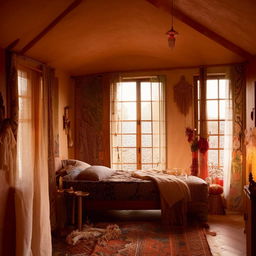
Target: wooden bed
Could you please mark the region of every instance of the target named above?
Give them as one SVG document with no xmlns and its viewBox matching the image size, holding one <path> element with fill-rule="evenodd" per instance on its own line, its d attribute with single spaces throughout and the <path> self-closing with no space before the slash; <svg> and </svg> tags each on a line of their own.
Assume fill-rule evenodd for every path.
<svg viewBox="0 0 256 256">
<path fill-rule="evenodd" d="M 129 172 L 117 171 L 115 174 L 110 176 L 109 178 L 98 181 L 94 181 L 70 179 L 63 178 L 63 188 L 69 188 L 71 187 L 75 190 L 90 192 L 90 196 L 85 201 L 85 207 L 90 210 L 114 210 L 112 209 L 121 210 L 139 210 L 160 209 L 160 198 L 157 184 L 149 180 L 143 180 L 132 177 Z M 186 182 L 190 190 L 191 196 L 191 202 L 188 203 L 188 215 L 195 217 L 201 221 L 207 221 L 208 209 L 208 186 L 206 182 L 198 177 L 192 176 L 184 177 L 186 176 L 176 176 Z"/>
</svg>

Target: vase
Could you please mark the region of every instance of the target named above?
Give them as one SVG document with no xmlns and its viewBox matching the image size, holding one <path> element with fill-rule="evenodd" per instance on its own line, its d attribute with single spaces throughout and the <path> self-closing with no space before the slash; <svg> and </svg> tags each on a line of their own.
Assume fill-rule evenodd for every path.
<svg viewBox="0 0 256 256">
<path fill-rule="evenodd" d="M 208 171 L 208 152 L 203 152 L 205 153 L 200 153 L 200 178 L 204 179 L 204 180 L 209 176 Z"/>
<path fill-rule="evenodd" d="M 198 174 L 198 166 L 199 168 L 198 161 L 198 151 L 194 151 L 193 153 L 192 151 L 192 160 L 191 171 L 191 175 L 197 176 Z"/>
</svg>

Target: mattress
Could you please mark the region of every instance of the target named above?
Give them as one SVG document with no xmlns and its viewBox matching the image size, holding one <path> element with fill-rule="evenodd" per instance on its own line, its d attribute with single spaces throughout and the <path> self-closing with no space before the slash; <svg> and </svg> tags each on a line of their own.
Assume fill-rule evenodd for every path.
<svg viewBox="0 0 256 256">
<path fill-rule="evenodd" d="M 113 175 L 106 179 L 99 181 L 75 180 L 67 180 L 63 176 L 63 187 L 68 188 L 73 187 L 74 190 L 86 191 L 90 193 L 89 200 L 122 201 L 160 201 L 159 193 L 158 189 L 157 184 L 152 181 L 148 180 L 143 180 L 136 178 L 132 177 L 130 173 L 126 171 L 116 171 Z M 201 210 L 197 208 L 203 208 L 204 214 L 208 212 L 208 185 L 205 181 L 198 177 L 194 176 L 176 176 L 186 182 L 190 190 L 191 196 L 191 202 L 189 203 L 189 207 L 192 212 L 197 212 Z"/>
</svg>

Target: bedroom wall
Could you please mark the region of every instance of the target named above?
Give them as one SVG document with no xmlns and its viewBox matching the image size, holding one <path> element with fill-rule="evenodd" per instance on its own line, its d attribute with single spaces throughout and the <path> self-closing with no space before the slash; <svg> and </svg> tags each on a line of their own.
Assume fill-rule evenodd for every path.
<svg viewBox="0 0 256 256">
<path fill-rule="evenodd" d="M 250 115 L 251 115 L 252 108 L 254 108 L 254 102 L 255 98 L 254 93 L 254 87 L 256 80 L 256 56 L 252 61 L 248 63 L 247 67 L 246 80 L 246 121 L 246 127 L 247 129 L 255 126 L 254 124 L 256 119 L 252 120 Z"/>
<path fill-rule="evenodd" d="M 15 251 L 15 217 L 13 195 L 12 189 L 11 189 L 6 180 L 6 172 L 0 169 L 0 255 L 14 255 Z M 4 50 L 0 47 L 0 91 L 3 96 L 5 107 L 6 105 L 6 98 L 5 75 L 5 63 Z"/>
<path fill-rule="evenodd" d="M 59 104 L 58 111 L 58 115 L 59 137 L 59 156 L 61 159 L 74 158 L 74 147 L 69 148 L 67 142 L 67 136 L 64 129 L 63 128 L 63 123 L 64 107 L 66 106 L 70 106 L 70 115 L 72 134 L 72 138 L 74 138 L 74 109 L 73 105 L 74 99 L 74 91 L 73 82 L 71 78 L 70 79 L 70 75 L 60 70 L 56 69 L 55 74 L 55 75 L 58 79 Z"/>
<path fill-rule="evenodd" d="M 256 84 L 256 58 L 255 58 L 249 62 L 247 66 L 246 79 L 246 129 L 248 130 L 255 127 L 255 118 L 256 110 L 254 110 L 254 118 L 252 121 L 251 117 L 251 113 L 256 106 L 255 105 L 255 88 L 254 88 Z M 255 147 L 251 148 L 252 147 L 248 148 L 247 146 L 247 150 L 246 154 L 247 154 L 246 160 L 247 158 L 246 165 L 246 183 L 248 183 L 248 178 L 250 170 L 250 164 L 248 160 L 248 158 L 250 158 L 249 152 L 252 152 L 252 156 L 254 156 L 252 161 L 255 162 L 255 155 L 256 157 L 255 151 Z M 251 171 L 252 170 L 254 178 L 255 181 L 256 177 L 256 168 L 253 164 Z"/>
<path fill-rule="evenodd" d="M 181 76 L 185 76 L 187 82 L 193 85 L 193 79 L 194 75 L 198 75 L 199 70 L 196 68 L 192 69 L 186 69 L 164 70 L 158 71 L 136 72 L 132 72 L 122 73 L 122 76 L 128 76 L 135 77 L 139 76 L 162 75 L 166 75 L 166 109 L 167 131 L 167 168 L 177 168 L 190 169 L 191 161 L 191 155 L 190 146 L 185 135 L 185 127 L 194 127 L 194 118 L 192 109 L 192 105 L 187 117 L 180 113 L 174 100 L 174 96 L 173 89 L 175 85 L 179 82 Z M 217 74 L 228 72 L 228 67 L 216 67 L 214 68 L 209 68 L 207 72 Z"/>
</svg>

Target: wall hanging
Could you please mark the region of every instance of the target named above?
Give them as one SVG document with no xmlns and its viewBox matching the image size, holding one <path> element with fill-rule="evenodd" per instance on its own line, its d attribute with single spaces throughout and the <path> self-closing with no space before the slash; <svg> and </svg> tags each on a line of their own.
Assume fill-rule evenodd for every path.
<svg viewBox="0 0 256 256">
<path fill-rule="evenodd" d="M 181 76 L 180 80 L 174 87 L 174 100 L 177 105 L 178 108 L 181 113 L 186 116 L 188 114 L 190 106 L 192 105 L 192 85 L 187 82 L 185 78 L 185 76 Z"/>
</svg>

